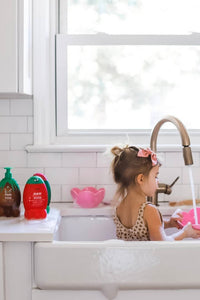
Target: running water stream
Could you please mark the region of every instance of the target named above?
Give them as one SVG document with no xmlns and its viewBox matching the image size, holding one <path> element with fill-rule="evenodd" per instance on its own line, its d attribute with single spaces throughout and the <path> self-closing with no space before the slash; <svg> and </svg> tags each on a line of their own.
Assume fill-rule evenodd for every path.
<svg viewBox="0 0 200 300">
<path fill-rule="evenodd" d="M 193 177 L 192 168 L 190 165 L 188 166 L 190 182 L 192 194 L 193 205 L 194 213 L 195 223 L 196 225 L 200 224 L 198 222 L 197 210 L 196 205 L 195 193 L 194 186 Z"/>
</svg>

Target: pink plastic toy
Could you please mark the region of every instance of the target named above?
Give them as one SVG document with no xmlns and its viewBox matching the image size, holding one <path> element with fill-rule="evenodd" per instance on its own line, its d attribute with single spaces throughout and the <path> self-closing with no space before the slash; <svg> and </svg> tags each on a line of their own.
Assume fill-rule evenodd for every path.
<svg viewBox="0 0 200 300">
<path fill-rule="evenodd" d="M 75 200 L 74 202 L 78 204 L 80 207 L 85 208 L 90 208 L 97 207 L 102 201 L 104 197 L 105 193 L 105 189 L 104 188 L 100 188 L 98 191 L 96 188 L 92 187 L 87 187 L 81 190 L 79 188 L 75 188 L 71 189 L 71 194 L 74 200 Z"/>
<path fill-rule="evenodd" d="M 179 223 L 181 227 L 185 226 L 188 222 L 191 222 L 193 228 L 196 229 L 200 230 L 200 208 L 196 208 L 198 221 L 199 224 L 195 224 L 194 209 L 192 209 L 188 212 L 182 212 L 183 218 L 181 222 L 179 222 Z"/>
</svg>

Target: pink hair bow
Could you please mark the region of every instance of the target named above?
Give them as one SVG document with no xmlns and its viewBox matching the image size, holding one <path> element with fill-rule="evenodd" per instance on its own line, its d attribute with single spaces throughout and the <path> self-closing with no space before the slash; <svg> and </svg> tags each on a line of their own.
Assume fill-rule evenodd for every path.
<svg viewBox="0 0 200 300">
<path fill-rule="evenodd" d="M 152 166 L 158 165 L 156 164 L 158 163 L 156 154 L 149 148 L 145 149 L 140 148 L 137 154 L 138 157 L 148 157 L 149 155 L 151 156 Z"/>
</svg>

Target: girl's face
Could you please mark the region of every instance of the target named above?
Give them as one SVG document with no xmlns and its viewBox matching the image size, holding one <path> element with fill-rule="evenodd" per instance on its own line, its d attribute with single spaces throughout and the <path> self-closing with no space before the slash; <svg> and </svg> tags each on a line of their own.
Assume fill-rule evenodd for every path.
<svg viewBox="0 0 200 300">
<path fill-rule="evenodd" d="M 155 193 L 157 188 L 158 188 L 158 182 L 159 166 L 157 165 L 153 167 L 147 176 L 144 175 L 143 182 L 143 184 L 141 186 L 142 190 L 146 196 L 153 197 Z"/>
</svg>

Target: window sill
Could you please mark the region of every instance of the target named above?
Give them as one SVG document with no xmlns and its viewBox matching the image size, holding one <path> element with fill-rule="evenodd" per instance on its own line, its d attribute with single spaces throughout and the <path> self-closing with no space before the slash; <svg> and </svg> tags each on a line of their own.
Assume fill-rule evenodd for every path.
<svg viewBox="0 0 200 300">
<path fill-rule="evenodd" d="M 26 147 L 26 151 L 28 152 L 49 153 L 56 152 L 54 153 L 73 152 L 104 152 L 106 149 L 112 147 L 109 145 L 31 145 L 30 147 L 30 145 Z"/>
<path fill-rule="evenodd" d="M 53 153 L 74 152 L 103 152 L 112 147 L 114 145 L 105 145 L 101 144 L 103 145 L 29 145 L 25 148 L 27 152 L 36 153 Z M 166 144 L 162 144 L 164 145 L 158 145 L 157 147 L 157 151 L 160 152 L 181 152 L 182 150 L 182 146 L 176 144 L 172 145 Z M 200 144 L 198 145 L 191 145 L 192 152 L 196 152 L 200 151 Z M 145 148 L 150 146 L 146 144 L 142 145 L 139 146 Z"/>
<path fill-rule="evenodd" d="M 33 99 L 33 95 L 21 93 L 0 93 L 0 99 L 6 100 L 7 99 L 21 99 L 19 100 L 24 99 Z"/>
</svg>

